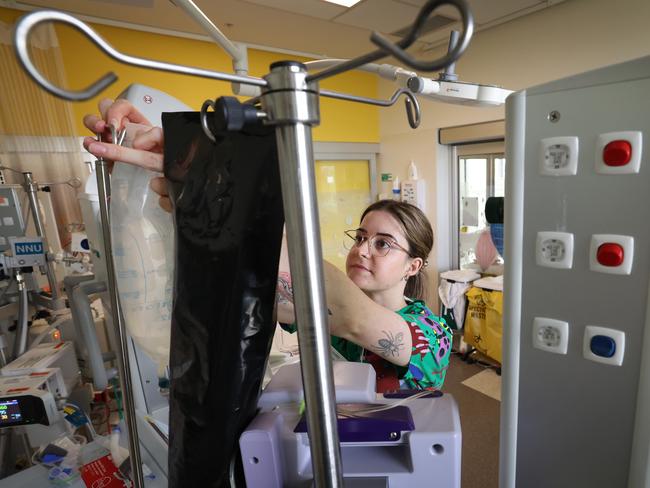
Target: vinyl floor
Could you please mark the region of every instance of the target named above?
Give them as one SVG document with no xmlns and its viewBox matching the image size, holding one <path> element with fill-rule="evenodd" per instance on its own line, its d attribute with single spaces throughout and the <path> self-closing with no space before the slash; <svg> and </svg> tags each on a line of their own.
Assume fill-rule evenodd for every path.
<svg viewBox="0 0 650 488">
<path fill-rule="evenodd" d="M 500 402 L 488 396 L 462 384 L 464 380 L 483 371 L 484 367 L 477 364 L 469 364 L 463 361 L 459 355 L 453 354 L 442 391 L 454 396 L 459 406 L 462 434 L 462 488 L 498 488 L 499 438 Z"/>
</svg>

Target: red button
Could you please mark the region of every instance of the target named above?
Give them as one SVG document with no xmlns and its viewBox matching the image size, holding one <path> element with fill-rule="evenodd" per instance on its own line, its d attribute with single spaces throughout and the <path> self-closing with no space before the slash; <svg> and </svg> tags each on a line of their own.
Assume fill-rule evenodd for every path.
<svg viewBox="0 0 650 488">
<path fill-rule="evenodd" d="M 630 162 L 632 153 L 632 146 L 627 140 L 615 140 L 606 145 L 603 151 L 603 161 L 608 166 L 624 166 Z"/>
<path fill-rule="evenodd" d="M 624 260 L 624 250 L 622 246 L 618 244 L 614 243 L 607 243 L 600 245 L 597 251 L 597 260 L 601 265 L 610 267 L 614 267 L 618 266 L 622 264 Z"/>
</svg>

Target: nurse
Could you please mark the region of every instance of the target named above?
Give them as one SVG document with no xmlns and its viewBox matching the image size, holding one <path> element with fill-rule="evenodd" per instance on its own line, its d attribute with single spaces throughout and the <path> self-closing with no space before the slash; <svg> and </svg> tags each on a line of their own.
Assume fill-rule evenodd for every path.
<svg viewBox="0 0 650 488">
<path fill-rule="evenodd" d="M 425 303 L 425 269 L 433 244 L 433 231 L 425 215 L 415 206 L 391 200 L 382 200 L 372 204 L 362 213 L 358 227 L 345 232 L 349 250 L 344 273 L 330 263 L 324 261 L 324 279 L 332 346 L 349 361 L 370 362 L 377 374 L 377 391 L 382 392 L 403 388 L 438 389 L 443 385 L 451 351 L 452 332 L 442 319 L 433 314 Z M 137 135 L 130 148 L 99 142 L 90 137 L 85 138 L 84 147 L 95 156 L 130 163 L 161 173 L 163 168 L 163 134 L 161 128 L 153 127 Z M 100 104 L 101 116 L 87 115 L 83 122 L 92 132 L 104 134 L 103 140 L 110 139 L 110 125 L 120 129 L 128 122 L 152 125 L 129 102 L 104 100 Z M 278 319 L 287 330 L 294 330 L 294 318 L 292 285 L 286 247 L 283 242 L 278 281 Z M 152 179 L 151 187 L 160 197 L 160 205 L 171 212 L 165 179 L 161 177 Z"/>
</svg>

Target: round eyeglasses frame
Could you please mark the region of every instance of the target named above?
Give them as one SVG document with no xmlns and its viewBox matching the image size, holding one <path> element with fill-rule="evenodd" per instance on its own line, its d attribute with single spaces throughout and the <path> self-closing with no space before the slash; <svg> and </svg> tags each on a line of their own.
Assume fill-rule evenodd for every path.
<svg viewBox="0 0 650 488">
<path fill-rule="evenodd" d="M 409 257 L 413 257 L 409 251 L 393 240 L 383 235 L 376 235 L 370 236 L 359 234 L 357 229 L 352 229 L 343 232 L 349 238 L 354 242 L 345 241 L 346 245 L 345 244 L 346 249 L 350 250 L 355 247 L 359 248 L 367 241 L 370 254 L 379 257 L 384 257 L 393 249 L 399 250 L 406 253 Z M 377 239 L 383 240 L 387 245 L 385 248 L 377 247 Z"/>
</svg>

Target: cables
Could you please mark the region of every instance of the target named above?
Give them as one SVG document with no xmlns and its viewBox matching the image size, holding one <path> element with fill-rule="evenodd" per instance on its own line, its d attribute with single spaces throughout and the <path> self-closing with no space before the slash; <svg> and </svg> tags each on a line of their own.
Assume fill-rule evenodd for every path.
<svg viewBox="0 0 650 488">
<path fill-rule="evenodd" d="M 357 417 L 363 415 L 389 410 L 396 407 L 404 405 L 416 399 L 424 397 L 432 394 L 432 390 L 422 390 L 422 391 L 393 403 L 383 404 L 362 408 L 348 408 L 338 405 L 337 410 L 338 413 L 347 417 Z"/>
<path fill-rule="evenodd" d="M 81 415 L 85 418 L 87 427 L 93 439 L 98 438 L 98 435 L 89 416 L 87 415 L 85 411 L 75 404 L 68 402 L 64 404 L 64 409 L 65 417 L 68 422 L 75 427 L 81 427 L 81 425 L 77 425 L 77 423 L 73 421 L 73 415 Z"/>
</svg>

